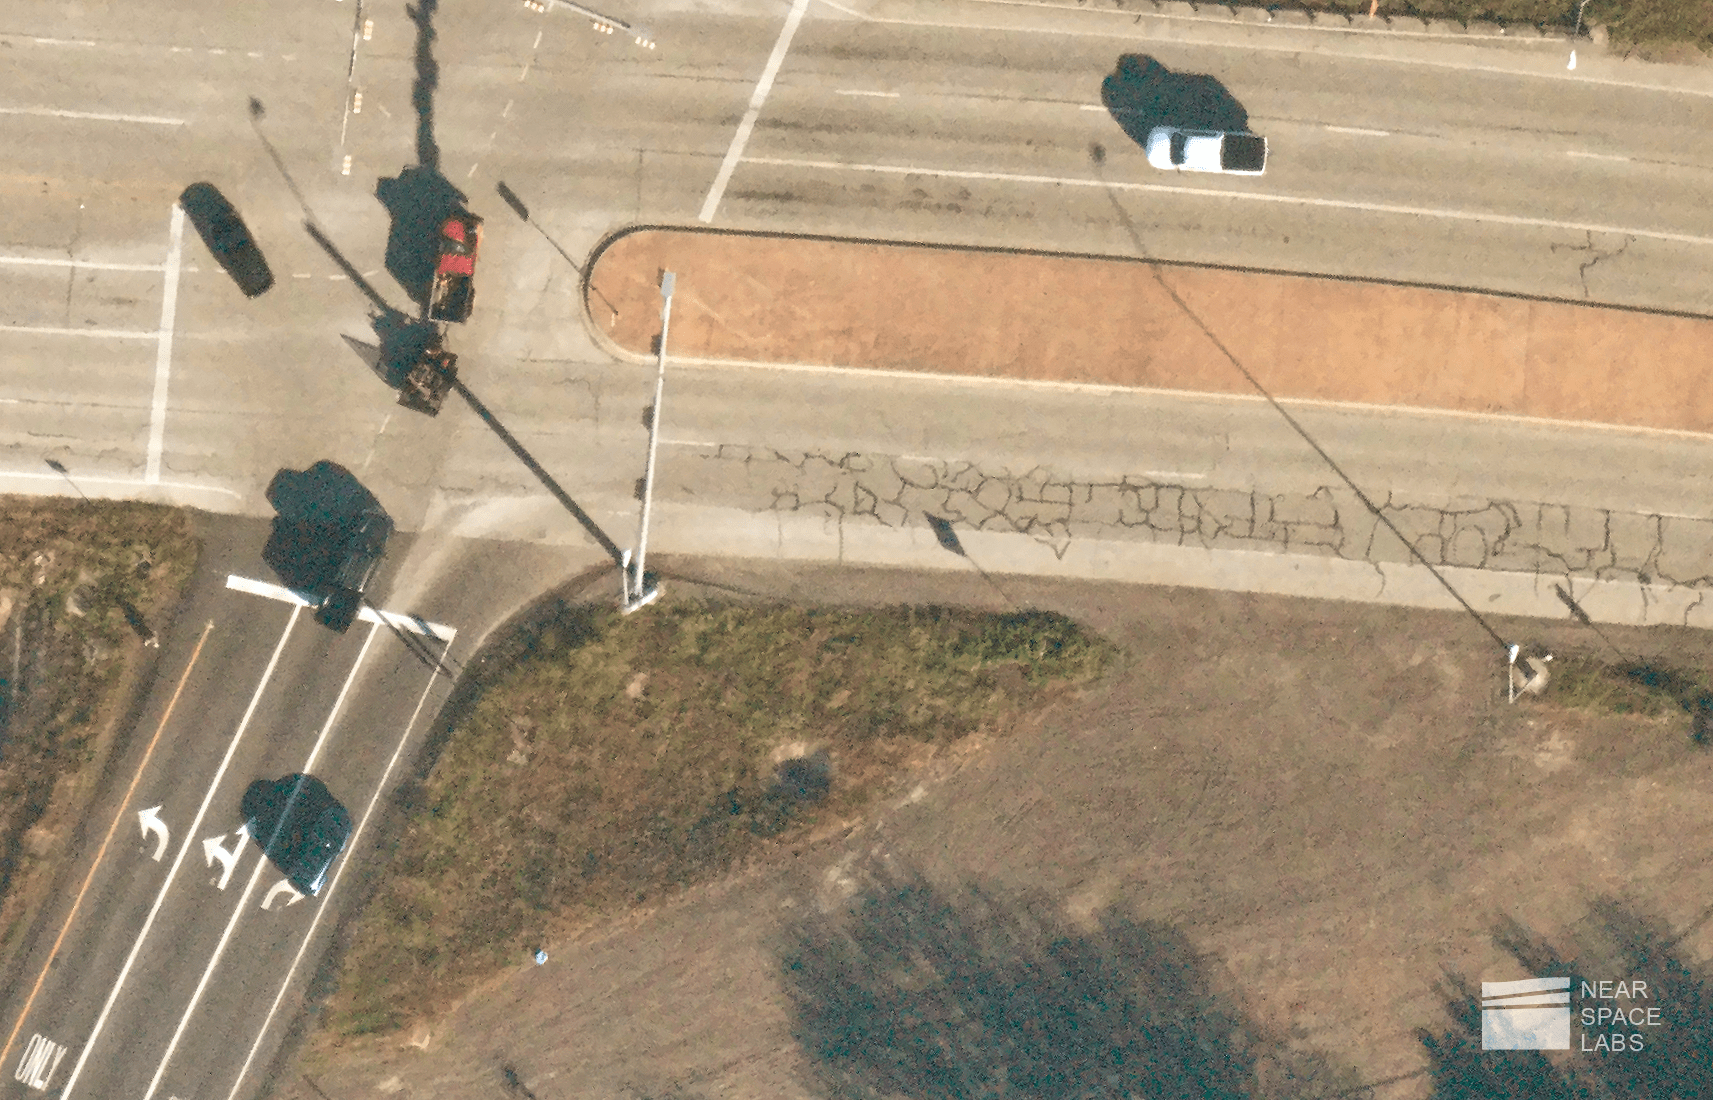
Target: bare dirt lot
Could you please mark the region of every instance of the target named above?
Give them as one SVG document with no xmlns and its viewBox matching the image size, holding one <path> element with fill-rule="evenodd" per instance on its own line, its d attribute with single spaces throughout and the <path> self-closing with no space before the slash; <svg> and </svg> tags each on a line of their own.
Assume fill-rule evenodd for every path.
<svg viewBox="0 0 1713 1100">
<path fill-rule="evenodd" d="M 677 272 L 669 352 L 680 357 L 805 364 L 1103 384 L 1218 393 L 1253 393 L 1219 348 L 1222 344 L 1277 397 L 1394 405 L 1705 432 L 1713 427 L 1713 321 L 1453 290 L 1117 260 L 1068 258 L 979 250 L 790 239 L 695 231 L 640 231 L 615 240 L 593 265 L 588 298 L 592 321 L 623 349 L 648 355 L 659 328 L 661 270 Z"/>
<path fill-rule="evenodd" d="M 905 776 L 879 811 L 717 882 L 555 945 L 544 967 L 526 961 L 426 1030 L 318 1048 L 276 1094 L 293 1097 L 646 1096 L 681 1087 L 691 1096 L 794 1097 L 825 1095 L 802 1043 L 783 963 L 802 918 L 846 904 L 876 860 L 918 869 L 945 892 L 974 884 L 1000 900 L 1038 892 L 1071 922 L 1109 914 L 1171 930 L 1204 955 L 1210 981 L 1260 1027 L 1364 1086 L 1382 1100 L 1429 1096 L 1428 1059 L 1414 1029 L 1448 1026 L 1437 984 L 1448 969 L 1480 982 L 1527 974 L 1493 939 L 1507 917 L 1568 954 L 1593 905 L 1611 897 L 1670 928 L 1680 957 L 1705 961 L 1713 949 L 1707 902 L 1713 877 L 1688 824 L 1707 820 L 1713 756 L 1690 744 L 1687 717 L 1617 718 L 1562 710 L 1545 701 L 1505 702 L 1502 656 L 1464 615 L 1205 592 L 1010 578 L 1005 588 L 1020 604 L 1063 612 L 1125 647 L 1116 670 L 1030 727 L 956 745 Z M 673 572 L 790 599 L 855 604 L 934 602 L 1001 607 L 996 590 L 978 576 L 924 576 L 745 563 L 681 562 Z M 1713 644 L 1703 633 L 1659 629 L 1607 632 L 1624 651 L 1705 666 Z M 1595 644 L 1581 627 L 1515 625 L 1561 651 Z"/>
</svg>

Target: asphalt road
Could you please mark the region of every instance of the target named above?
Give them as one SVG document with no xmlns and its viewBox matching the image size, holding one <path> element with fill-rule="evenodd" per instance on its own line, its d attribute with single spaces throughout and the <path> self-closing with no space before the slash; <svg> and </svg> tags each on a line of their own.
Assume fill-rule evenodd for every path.
<svg viewBox="0 0 1713 1100">
<path fill-rule="evenodd" d="M 389 222 L 374 185 L 416 162 L 434 163 L 489 221 L 475 319 L 453 336 L 471 391 L 614 540 L 629 545 L 653 374 L 595 352 L 577 317 L 577 266 L 602 234 L 633 221 L 691 223 L 1177 258 L 1405 279 L 1713 313 L 1713 213 L 1705 203 L 1712 82 L 1705 73 L 1586 58 L 1573 74 L 1549 46 L 1414 42 L 978 3 L 873 5 L 866 19 L 815 0 L 781 52 L 790 4 L 650 5 L 612 14 L 649 24 L 659 49 L 500 0 L 432 5 L 432 41 L 402 10 L 326 0 L 241 10 L 165 0 L 10 12 L 0 30 L 8 165 L 0 174 L 1 490 L 59 491 L 42 458 L 56 458 L 91 494 L 150 497 L 257 516 L 271 474 L 328 457 L 351 467 L 419 540 L 394 549 L 385 603 L 458 629 L 458 653 L 539 588 L 594 560 L 587 537 L 491 429 L 454 398 L 436 420 L 400 410 L 363 360 L 376 300 L 409 308 L 386 263 Z M 275 880 L 248 846 L 222 889 L 202 842 L 232 835 L 244 785 L 315 764 L 359 819 L 442 690 L 395 636 L 362 623 L 337 641 L 282 602 L 225 588 L 228 572 L 260 578 L 261 524 L 216 530 L 211 561 L 162 655 L 162 674 L 62 890 L 1 1006 L 19 1024 L 5 1095 L 213 1098 L 249 1095 L 321 949 L 340 895 L 261 909 Z M 928 455 L 1092 473 L 1171 470 L 1219 484 L 1320 485 L 1325 475 L 1269 411 L 1252 403 L 869 377 L 682 369 L 669 388 L 657 546 L 694 548 L 687 507 L 720 507 L 722 486 L 693 455 L 703 443 Z M 1309 424 L 1371 488 L 1580 500 L 1702 514 L 1703 441 L 1473 420 L 1310 409 Z M 1219 78 L 1274 146 L 1263 180 L 1180 180 L 1155 173 L 1101 102 L 1101 80 L 1130 52 Z M 238 204 L 279 278 L 268 295 L 246 301 L 172 209 L 182 187 L 205 178 Z M 156 863 L 135 814 L 155 805 L 171 839 Z M 367 292 L 302 229 L 314 217 Z M 495 195 L 502 180 L 529 206 L 523 223 Z M 58 928 L 70 927 L 53 968 L 42 971 Z M 90 865 L 96 868 L 73 923 L 64 925 Z M 166 702 L 188 666 L 185 690 L 164 727 Z"/>
</svg>

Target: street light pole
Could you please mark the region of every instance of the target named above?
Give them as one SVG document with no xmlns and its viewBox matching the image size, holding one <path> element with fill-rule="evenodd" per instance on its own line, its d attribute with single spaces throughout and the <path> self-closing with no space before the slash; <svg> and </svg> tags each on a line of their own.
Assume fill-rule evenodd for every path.
<svg viewBox="0 0 1713 1100">
<path fill-rule="evenodd" d="M 669 321 L 676 274 L 667 270 L 661 275 L 660 292 L 664 300 L 661 312 L 662 325 L 658 349 L 657 384 L 649 421 L 649 445 L 643 485 L 643 494 L 634 570 L 630 569 L 631 556 L 627 551 L 622 572 L 624 582 L 623 613 L 628 614 L 655 600 L 661 594 L 658 584 L 649 587 L 645 570 L 646 550 L 663 401 Z"/>
</svg>

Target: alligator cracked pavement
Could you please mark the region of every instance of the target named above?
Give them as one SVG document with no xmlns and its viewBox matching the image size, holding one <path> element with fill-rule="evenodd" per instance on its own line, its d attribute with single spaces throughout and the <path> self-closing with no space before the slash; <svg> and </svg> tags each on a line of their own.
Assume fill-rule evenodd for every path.
<svg viewBox="0 0 1713 1100">
<path fill-rule="evenodd" d="M 856 527 L 927 528 L 926 515 L 944 518 L 957 530 L 1025 535 L 1062 559 L 1078 539 L 1328 557 L 1371 564 L 1411 563 L 1411 553 L 1345 487 L 1326 485 L 1307 495 L 1177 484 L 1139 475 L 1113 480 L 1084 480 L 1036 467 L 1020 472 L 964 462 L 852 453 L 839 455 L 723 445 L 693 453 L 695 469 L 684 469 L 686 490 L 748 512 L 819 517 L 847 531 Z M 1378 507 L 1427 561 L 1436 566 L 1531 575 L 1547 582 L 1601 581 L 1694 594 L 1713 587 L 1713 521 L 1535 501 L 1410 501 L 1391 494 Z"/>
</svg>

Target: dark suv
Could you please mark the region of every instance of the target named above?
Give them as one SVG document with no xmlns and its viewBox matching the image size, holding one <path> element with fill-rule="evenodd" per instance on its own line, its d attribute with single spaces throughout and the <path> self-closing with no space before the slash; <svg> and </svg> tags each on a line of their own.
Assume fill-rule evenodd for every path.
<svg viewBox="0 0 1713 1100">
<path fill-rule="evenodd" d="M 324 887 L 329 870 L 348 842 L 352 826 L 350 815 L 319 778 L 299 772 L 274 781 L 258 780 L 249 786 L 241 803 L 248 833 L 263 847 L 265 854 L 301 894 L 314 896 Z"/>
<path fill-rule="evenodd" d="M 288 586 L 317 602 L 316 620 L 342 633 L 353 623 L 376 574 L 395 525 L 377 499 L 343 466 L 323 459 L 302 471 L 279 470 L 265 492 L 278 514 L 262 557 Z"/>
<path fill-rule="evenodd" d="M 265 258 L 236 210 L 220 191 L 210 183 L 200 182 L 188 186 L 180 196 L 179 203 L 215 259 L 228 273 L 247 297 L 256 297 L 273 286 L 274 278 Z"/>
<path fill-rule="evenodd" d="M 378 569 L 393 527 L 390 517 L 378 504 L 361 512 L 347 528 L 348 536 L 328 593 L 317 611 L 317 621 L 340 633 L 347 630 L 360 610 L 364 595 Z"/>
</svg>

